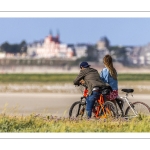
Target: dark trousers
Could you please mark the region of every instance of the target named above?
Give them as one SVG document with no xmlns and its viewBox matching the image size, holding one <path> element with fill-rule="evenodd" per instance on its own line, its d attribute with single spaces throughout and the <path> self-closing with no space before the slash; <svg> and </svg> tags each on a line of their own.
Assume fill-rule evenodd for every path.
<svg viewBox="0 0 150 150">
<path fill-rule="evenodd" d="M 98 100 L 98 99 L 100 95 L 101 94 L 97 91 L 93 91 L 91 95 L 89 95 L 86 99 L 86 104 L 87 102 L 86 106 L 86 110 L 87 116 L 89 118 L 91 118 L 92 113 L 92 109 L 96 100 Z"/>
</svg>

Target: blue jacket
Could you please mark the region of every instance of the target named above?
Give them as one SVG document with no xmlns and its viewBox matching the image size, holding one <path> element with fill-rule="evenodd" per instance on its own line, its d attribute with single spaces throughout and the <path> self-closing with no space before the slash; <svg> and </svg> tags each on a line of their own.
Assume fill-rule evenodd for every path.
<svg viewBox="0 0 150 150">
<path fill-rule="evenodd" d="M 100 78 L 106 83 L 107 83 L 111 86 L 113 90 L 118 90 L 118 81 L 114 79 L 113 78 L 110 74 L 108 69 L 107 68 L 103 68 L 100 74 Z"/>
</svg>

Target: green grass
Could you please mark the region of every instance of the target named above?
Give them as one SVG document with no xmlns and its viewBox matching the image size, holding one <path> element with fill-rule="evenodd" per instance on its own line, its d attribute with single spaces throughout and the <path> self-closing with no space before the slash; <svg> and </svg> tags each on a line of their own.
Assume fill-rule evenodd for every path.
<svg viewBox="0 0 150 150">
<path fill-rule="evenodd" d="M 150 74 L 119 74 L 118 76 L 118 80 L 121 81 L 150 81 Z"/>
<path fill-rule="evenodd" d="M 76 75 L 74 74 L 0 74 L 0 82 L 4 82 L 2 83 L 7 82 L 41 82 L 39 83 L 46 82 L 72 82 Z"/>
<path fill-rule="evenodd" d="M 141 115 L 138 117 L 127 121 L 123 120 L 85 120 L 87 119 L 81 120 L 77 119 L 59 118 L 51 116 L 42 117 L 40 116 L 35 117 L 32 113 L 30 116 L 7 116 L 1 113 L 0 118 L 0 132 L 64 132 L 62 133 L 71 132 L 120 132 L 150 132 L 150 116 L 143 116 Z"/>
<path fill-rule="evenodd" d="M 74 82 L 72 81 L 76 78 L 77 74 L 0 74 L 0 82 L 3 83 L 10 82 L 8 83 L 12 82 L 10 83 L 17 82 L 38 82 L 42 83 L 43 81 L 43 83 L 50 82 Z M 118 76 L 118 80 L 121 81 L 150 81 L 150 74 L 119 74 Z"/>
</svg>

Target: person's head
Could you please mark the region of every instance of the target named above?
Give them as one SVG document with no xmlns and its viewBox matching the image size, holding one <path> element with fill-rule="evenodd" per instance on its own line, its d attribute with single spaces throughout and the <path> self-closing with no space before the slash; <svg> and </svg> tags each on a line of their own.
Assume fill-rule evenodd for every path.
<svg viewBox="0 0 150 150">
<path fill-rule="evenodd" d="M 91 66 L 86 62 L 81 62 L 80 65 L 80 69 L 85 68 L 87 68 Z"/>
<path fill-rule="evenodd" d="M 109 71 L 111 76 L 115 79 L 117 79 L 117 74 L 115 68 L 113 66 L 113 61 L 111 56 L 109 55 L 105 55 L 103 59 L 103 62 L 105 66 Z"/>
<path fill-rule="evenodd" d="M 112 57 L 109 55 L 105 55 L 103 59 L 103 62 L 106 67 L 113 66 Z"/>
</svg>

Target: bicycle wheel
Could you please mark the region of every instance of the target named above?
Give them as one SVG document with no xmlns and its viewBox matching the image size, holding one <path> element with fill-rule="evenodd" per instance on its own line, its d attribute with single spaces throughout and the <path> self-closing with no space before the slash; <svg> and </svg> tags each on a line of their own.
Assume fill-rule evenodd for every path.
<svg viewBox="0 0 150 150">
<path fill-rule="evenodd" d="M 69 118 L 72 117 L 72 118 L 76 118 L 81 116 L 82 117 L 84 115 L 85 111 L 85 106 L 86 106 L 85 102 L 78 101 L 74 103 L 73 103 L 71 107 L 70 106 L 69 114 Z"/>
<path fill-rule="evenodd" d="M 100 119 L 101 117 L 106 118 L 113 118 L 117 116 L 117 110 L 115 109 L 117 109 L 114 103 L 110 101 L 106 101 L 104 104 L 103 108 L 100 109 Z"/>
<path fill-rule="evenodd" d="M 125 117 L 130 118 L 135 117 L 139 114 L 149 115 L 150 113 L 150 107 L 146 104 L 143 102 L 133 102 L 135 103 L 131 103 L 131 107 L 129 106 L 127 108 L 125 112 Z M 134 111 L 134 113 L 131 108 L 132 107 Z"/>
</svg>

